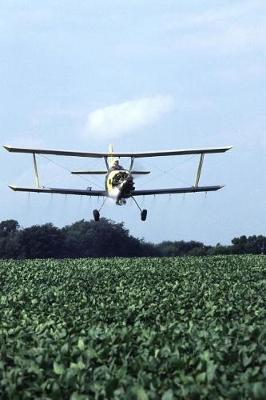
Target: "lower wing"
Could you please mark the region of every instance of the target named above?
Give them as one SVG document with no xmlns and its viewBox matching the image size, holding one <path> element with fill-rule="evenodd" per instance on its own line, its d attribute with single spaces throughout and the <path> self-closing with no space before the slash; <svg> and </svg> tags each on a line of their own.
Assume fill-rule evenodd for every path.
<svg viewBox="0 0 266 400">
<path fill-rule="evenodd" d="M 85 189 L 79 189 L 57 188 L 48 188 L 44 187 L 40 188 L 24 187 L 18 187 L 9 185 L 10 188 L 15 191 L 27 192 L 40 193 L 61 194 L 70 195 L 81 195 L 94 197 L 107 196 L 106 190 L 91 190 L 91 188 Z M 177 188 L 156 189 L 140 190 L 135 190 L 132 192 L 132 196 L 143 196 L 147 195 L 168 194 L 175 194 L 203 192 L 216 191 L 224 187 L 222 186 L 197 186 L 199 187 L 191 186 L 193 187 Z"/>
<path fill-rule="evenodd" d="M 76 195 L 95 196 L 93 197 L 102 196 L 106 196 L 106 191 L 102 190 L 91 190 L 91 188 L 85 189 L 86 190 L 78 189 L 56 188 L 48 188 L 44 187 L 40 188 L 24 187 L 9 186 L 12 190 L 17 191 L 27 192 L 44 193 L 64 194 L 67 195 Z"/>
<path fill-rule="evenodd" d="M 197 186 L 199 187 L 191 186 L 193 187 L 177 188 L 156 189 L 140 190 L 136 190 L 131 194 L 134 196 L 139 196 L 143 195 L 143 196 L 147 195 L 168 194 L 188 193 L 203 192 L 216 191 L 224 187 L 225 186 Z"/>
</svg>

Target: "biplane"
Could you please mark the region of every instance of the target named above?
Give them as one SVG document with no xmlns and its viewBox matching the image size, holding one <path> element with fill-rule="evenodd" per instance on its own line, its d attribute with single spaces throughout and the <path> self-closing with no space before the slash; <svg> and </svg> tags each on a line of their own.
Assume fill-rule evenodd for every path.
<svg viewBox="0 0 266 400">
<path fill-rule="evenodd" d="M 109 146 L 109 151 L 105 153 L 101 153 L 77 151 L 29 148 L 21 148 L 5 145 L 4 148 L 10 152 L 21 153 L 29 153 L 33 155 L 33 163 L 36 183 L 35 187 L 19 187 L 11 185 L 9 187 L 15 191 L 26 192 L 45 193 L 94 197 L 103 197 L 103 202 L 100 208 L 93 210 L 93 216 L 95 221 L 99 221 L 100 217 L 100 212 L 107 198 L 114 199 L 117 205 L 122 205 L 126 204 L 127 199 L 132 198 L 140 211 L 141 220 L 145 222 L 147 215 L 147 210 L 140 207 L 135 197 L 151 195 L 174 194 L 204 192 L 216 191 L 224 187 L 220 185 L 212 186 L 199 186 L 204 158 L 205 154 L 223 153 L 231 149 L 232 146 L 212 148 L 187 149 L 159 151 L 137 152 L 118 152 L 114 151 L 112 145 Z M 88 170 L 70 171 L 75 175 L 105 175 L 105 188 L 101 190 L 94 190 L 90 187 L 85 189 L 55 188 L 41 186 L 40 181 L 36 156 L 39 155 L 48 155 L 65 156 L 89 158 L 99 158 L 104 160 L 105 164 L 105 170 Z M 194 185 L 190 187 L 182 187 L 139 190 L 135 189 L 134 176 L 141 175 L 149 174 L 151 171 L 134 170 L 134 161 L 139 158 L 179 156 L 183 155 L 199 155 L 199 160 Z M 119 163 L 120 158 L 130 158 L 130 164 L 128 168 L 123 168 Z"/>
</svg>

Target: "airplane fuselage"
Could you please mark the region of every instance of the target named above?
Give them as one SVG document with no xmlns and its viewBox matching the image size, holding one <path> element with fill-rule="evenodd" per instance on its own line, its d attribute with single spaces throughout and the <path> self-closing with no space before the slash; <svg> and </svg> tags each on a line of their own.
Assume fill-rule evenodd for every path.
<svg viewBox="0 0 266 400">
<path fill-rule="evenodd" d="M 132 194 L 135 188 L 134 185 L 133 177 L 129 170 L 124 169 L 120 169 L 114 170 L 112 169 L 108 171 L 106 176 L 105 183 L 106 192 L 107 196 L 115 200 L 117 204 L 121 205 L 125 203 L 124 199 L 131 197 Z"/>
</svg>

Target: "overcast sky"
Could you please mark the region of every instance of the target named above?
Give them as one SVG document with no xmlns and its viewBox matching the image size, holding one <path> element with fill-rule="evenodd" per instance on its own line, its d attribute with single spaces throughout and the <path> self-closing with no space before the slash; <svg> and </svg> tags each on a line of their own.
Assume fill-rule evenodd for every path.
<svg viewBox="0 0 266 400">
<path fill-rule="evenodd" d="M 1 144 L 96 151 L 106 151 L 110 142 L 117 151 L 159 150 L 192 147 L 233 145 L 234 149 L 225 154 L 206 156 L 201 183 L 206 185 L 225 184 L 225 188 L 216 193 L 148 197 L 140 200 L 141 206 L 148 209 L 148 220 L 141 223 L 138 209 L 129 201 L 127 207 L 118 207 L 108 202 L 102 212 L 103 216 L 118 222 L 123 221 L 132 234 L 150 241 L 193 239 L 212 244 L 229 242 L 236 235 L 266 234 L 266 7 L 265 0 L 215 1 L 177 0 L 113 0 L 45 1 L 2 0 L 0 4 L 0 132 Z M 6 184 L 34 185 L 31 155 L 12 154 L 0 149 L 0 220 L 17 219 L 22 227 L 49 222 L 62 226 L 81 219 L 90 219 L 93 209 L 101 205 L 96 199 L 19 193 L 10 192 Z M 136 188 L 181 187 L 194 184 L 198 156 L 140 160 L 135 166 L 152 171 L 152 175 L 136 179 Z M 84 188 L 91 186 L 96 189 L 103 186 L 103 178 L 71 177 L 68 171 L 75 168 L 102 168 L 102 161 L 59 157 L 39 157 L 42 186 L 51 186 Z"/>
</svg>

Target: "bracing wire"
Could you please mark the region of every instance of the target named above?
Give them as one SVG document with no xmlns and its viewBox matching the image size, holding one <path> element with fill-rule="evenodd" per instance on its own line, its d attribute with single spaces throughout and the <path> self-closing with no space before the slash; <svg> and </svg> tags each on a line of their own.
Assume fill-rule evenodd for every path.
<svg viewBox="0 0 266 400">
<path fill-rule="evenodd" d="M 56 162 L 48 157 L 43 155 L 40 155 L 44 158 L 53 163 L 59 167 L 69 172 L 70 174 L 71 172 L 71 170 L 61 164 L 57 162 Z M 94 185 L 101 189 L 103 188 L 96 183 L 96 182 L 85 177 L 80 175 L 76 175 L 81 179 L 83 179 L 83 180 L 88 182 L 89 183 Z"/>
<path fill-rule="evenodd" d="M 182 162 L 180 162 L 177 166 L 169 168 L 169 169 L 164 170 L 160 170 L 160 172 L 153 177 L 144 182 L 143 180 L 142 182 L 142 187 L 157 179 L 163 175 L 169 173 L 173 173 L 173 171 L 177 169 L 182 165 L 186 163 L 197 156 L 193 155 Z M 183 182 L 185 183 L 184 180 Z"/>
</svg>

